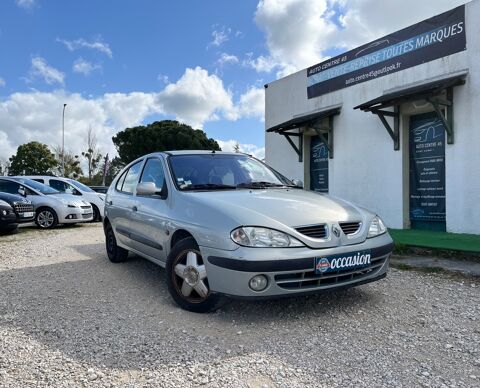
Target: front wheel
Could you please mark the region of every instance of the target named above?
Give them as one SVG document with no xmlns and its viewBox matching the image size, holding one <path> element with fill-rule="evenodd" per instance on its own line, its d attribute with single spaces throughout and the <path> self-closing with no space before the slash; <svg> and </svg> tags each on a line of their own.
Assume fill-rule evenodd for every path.
<svg viewBox="0 0 480 388">
<path fill-rule="evenodd" d="M 172 297 L 180 307 L 186 310 L 199 313 L 203 313 L 213 311 L 218 308 L 221 300 L 220 296 L 211 293 L 208 281 L 205 265 L 197 244 L 193 238 L 185 238 L 177 243 L 173 248 L 167 259 L 166 268 L 168 289 Z"/>
<path fill-rule="evenodd" d="M 58 224 L 58 218 L 56 213 L 53 209 L 49 208 L 42 208 L 37 211 L 37 212 L 35 221 L 37 225 L 38 226 L 43 229 L 50 229 L 56 227 Z"/>
</svg>

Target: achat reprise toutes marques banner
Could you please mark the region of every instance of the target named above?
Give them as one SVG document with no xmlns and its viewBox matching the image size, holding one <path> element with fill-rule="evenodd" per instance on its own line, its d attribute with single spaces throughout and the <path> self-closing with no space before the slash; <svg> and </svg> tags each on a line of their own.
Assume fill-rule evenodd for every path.
<svg viewBox="0 0 480 388">
<path fill-rule="evenodd" d="M 465 6 L 461 6 L 452 10 L 433 17 L 342 54 L 307 69 L 307 94 L 309 99 L 347 87 L 415 66 L 427 62 L 466 50 L 465 15 Z"/>
</svg>

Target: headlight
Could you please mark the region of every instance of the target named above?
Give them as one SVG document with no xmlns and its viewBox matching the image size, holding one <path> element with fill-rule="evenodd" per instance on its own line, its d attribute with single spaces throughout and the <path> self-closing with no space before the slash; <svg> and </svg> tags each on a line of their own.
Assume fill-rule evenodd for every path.
<svg viewBox="0 0 480 388">
<path fill-rule="evenodd" d="M 369 231 L 367 237 L 368 238 L 375 237 L 383 234 L 386 233 L 387 229 L 384 224 L 382 220 L 377 216 L 375 216 L 370 225 Z"/>
<path fill-rule="evenodd" d="M 250 247 L 300 247 L 305 245 L 301 242 L 288 234 L 275 230 L 261 227 L 239 227 L 231 232 L 231 237 L 234 242 L 240 245 Z"/>
</svg>

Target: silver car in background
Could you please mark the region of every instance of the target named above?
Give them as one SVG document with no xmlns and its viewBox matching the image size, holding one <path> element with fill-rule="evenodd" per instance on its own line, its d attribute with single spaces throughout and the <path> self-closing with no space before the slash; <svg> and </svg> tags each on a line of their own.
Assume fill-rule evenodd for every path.
<svg viewBox="0 0 480 388">
<path fill-rule="evenodd" d="M 0 177 L 0 191 L 13 194 L 21 194 L 32 202 L 35 207 L 35 222 L 40 228 L 45 229 L 53 228 L 59 224 L 69 224 L 81 222 L 87 222 L 93 220 L 93 212 L 92 207 L 89 203 L 79 199 L 73 195 L 63 194 L 56 190 L 44 184 L 22 177 Z"/>
<path fill-rule="evenodd" d="M 107 254 L 112 263 L 126 260 L 130 250 L 165 268 L 168 288 L 173 298 L 182 308 L 199 313 L 215 309 L 222 296 L 249 298 L 270 298 L 315 293 L 329 289 L 348 287 L 375 281 L 386 276 L 393 244 L 384 224 L 378 216 L 348 202 L 322 194 L 304 190 L 263 163 L 246 154 L 203 151 L 174 151 L 147 155 L 132 162 L 115 178 L 107 193 L 104 224 Z"/>
<path fill-rule="evenodd" d="M 24 176 L 24 177 L 44 184 L 49 186 L 62 193 L 67 193 L 73 195 L 82 200 L 91 204 L 93 212 L 93 221 L 100 221 L 104 216 L 104 204 L 105 194 L 99 193 L 96 192 L 89 187 L 73 179 L 53 176 L 39 176 Z"/>
</svg>

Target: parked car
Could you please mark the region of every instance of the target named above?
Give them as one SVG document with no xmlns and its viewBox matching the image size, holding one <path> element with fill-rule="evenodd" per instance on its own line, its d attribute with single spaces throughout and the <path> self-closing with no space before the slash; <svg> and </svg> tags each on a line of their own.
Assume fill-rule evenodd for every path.
<svg viewBox="0 0 480 388">
<path fill-rule="evenodd" d="M 113 262 L 121 262 L 127 259 L 129 250 L 165 268 L 168 289 L 172 297 L 183 308 L 197 313 L 215 309 L 222 295 L 246 298 L 269 298 L 314 293 L 326 290 L 354 286 L 378 280 L 386 276 L 393 243 L 383 222 L 377 215 L 345 201 L 322 194 L 304 190 L 262 162 L 246 154 L 202 151 L 174 151 L 147 155 L 134 161 L 124 168 L 113 181 L 107 194 L 104 223 L 108 258 Z"/>
<path fill-rule="evenodd" d="M 5 229 L 14 230 L 17 228 L 18 224 L 31 222 L 34 221 L 35 216 L 34 207 L 32 203 L 27 199 L 19 195 L 12 194 L 0 192 L 0 201 L 5 202 L 12 208 L 13 213 L 15 216 L 15 223 L 9 224 L 11 225 Z M 10 211 L 7 211 L 7 214 L 2 215 L 10 219 Z"/>
<path fill-rule="evenodd" d="M 108 186 L 89 186 L 91 189 L 98 193 L 106 194 L 108 190 Z"/>
<path fill-rule="evenodd" d="M 38 226 L 43 229 L 53 228 L 59 224 L 67 224 L 91 221 L 93 218 L 93 211 L 90 204 L 72 195 L 62 193 L 48 186 L 26 178 L 20 177 L 0 177 L 0 192 L 4 192 L 14 194 L 20 194 L 32 202 L 35 207 L 35 221 Z"/>
<path fill-rule="evenodd" d="M 0 199 L 0 234 L 12 232 L 16 230 L 18 226 L 17 217 L 14 211 L 12 206 L 7 202 Z"/>
<path fill-rule="evenodd" d="M 62 193 L 66 193 L 83 198 L 81 199 L 88 202 L 92 205 L 93 213 L 93 221 L 101 221 L 104 215 L 104 204 L 105 194 L 101 194 L 96 192 L 89 187 L 73 179 L 53 176 L 26 176 L 24 177 L 47 185 Z"/>
</svg>

